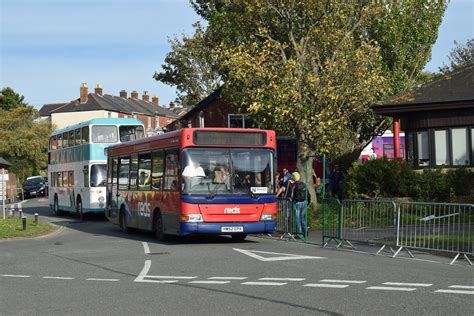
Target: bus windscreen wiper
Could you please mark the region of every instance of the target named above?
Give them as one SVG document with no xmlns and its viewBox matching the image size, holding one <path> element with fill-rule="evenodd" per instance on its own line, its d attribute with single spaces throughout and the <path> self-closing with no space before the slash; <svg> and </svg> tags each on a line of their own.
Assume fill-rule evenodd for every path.
<svg viewBox="0 0 474 316">
<path fill-rule="evenodd" d="M 217 189 L 221 186 L 219 185 L 224 184 L 220 182 L 218 183 L 217 183 L 212 191 L 212 193 L 209 189 L 210 192 L 208 196 L 206 197 L 209 199 L 215 198 L 213 197 L 216 195 Z M 209 188 L 209 183 L 208 186 Z"/>
</svg>

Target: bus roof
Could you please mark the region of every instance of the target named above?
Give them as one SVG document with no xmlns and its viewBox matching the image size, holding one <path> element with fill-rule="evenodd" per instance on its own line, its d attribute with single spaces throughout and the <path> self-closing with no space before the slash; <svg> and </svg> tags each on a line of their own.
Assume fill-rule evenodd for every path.
<svg viewBox="0 0 474 316">
<path fill-rule="evenodd" d="M 96 118 L 89 120 L 85 121 L 59 129 L 51 133 L 51 136 L 61 134 L 65 132 L 86 126 L 99 124 L 102 125 L 114 125 L 118 124 L 123 125 L 144 125 L 139 119 L 133 118 Z"/>
<path fill-rule="evenodd" d="M 190 145 L 190 139 L 195 131 L 205 131 L 228 132 L 240 132 L 244 133 L 259 132 L 263 132 L 270 137 L 265 145 L 257 146 L 220 145 L 204 145 L 207 147 L 248 147 L 275 148 L 276 142 L 275 132 L 271 130 L 251 129 L 233 128 L 185 128 L 178 130 L 162 134 L 152 136 L 137 140 L 115 145 L 110 148 L 112 155 L 134 152 L 143 152 L 158 148 L 186 147 Z M 192 145 L 198 147 L 203 145 Z"/>
</svg>

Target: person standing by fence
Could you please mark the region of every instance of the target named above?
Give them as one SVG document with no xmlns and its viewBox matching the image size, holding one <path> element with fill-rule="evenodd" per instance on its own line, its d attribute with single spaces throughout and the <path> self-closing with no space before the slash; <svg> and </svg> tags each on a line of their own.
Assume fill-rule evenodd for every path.
<svg viewBox="0 0 474 316">
<path fill-rule="evenodd" d="M 305 234 L 306 230 L 306 223 L 307 203 L 310 203 L 310 196 L 305 183 L 301 182 L 301 175 L 297 172 L 293 172 L 292 177 L 293 183 L 290 190 L 291 194 L 290 196 L 293 202 L 295 213 L 295 218 L 296 224 L 297 234 L 301 235 Z"/>
</svg>

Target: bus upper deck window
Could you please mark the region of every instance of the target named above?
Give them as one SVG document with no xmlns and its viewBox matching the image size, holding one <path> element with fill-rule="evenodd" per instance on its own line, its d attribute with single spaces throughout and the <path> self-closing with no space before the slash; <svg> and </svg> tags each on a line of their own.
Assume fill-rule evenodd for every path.
<svg viewBox="0 0 474 316">
<path fill-rule="evenodd" d="M 142 126 L 138 125 L 123 125 L 119 127 L 120 141 L 123 142 L 140 139 L 144 138 L 144 130 Z"/>
<path fill-rule="evenodd" d="M 66 148 L 68 147 L 69 136 L 69 133 L 68 132 L 64 132 L 63 135 L 63 146 L 61 147 Z"/>
<path fill-rule="evenodd" d="M 81 129 L 76 129 L 75 132 L 75 145 L 80 145 L 81 143 Z"/>
<path fill-rule="evenodd" d="M 92 142 L 95 143 L 115 143 L 118 141 L 117 128 L 116 126 L 112 125 L 94 125 L 96 126 L 92 126 Z"/>
<path fill-rule="evenodd" d="M 86 126 L 82 128 L 82 133 L 81 137 L 82 141 L 82 144 L 86 144 L 89 143 L 89 126 Z"/>
</svg>

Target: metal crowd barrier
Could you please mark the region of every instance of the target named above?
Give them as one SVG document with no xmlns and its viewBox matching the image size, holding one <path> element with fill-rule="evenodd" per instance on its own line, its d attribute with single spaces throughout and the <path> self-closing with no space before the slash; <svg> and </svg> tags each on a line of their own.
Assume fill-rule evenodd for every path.
<svg viewBox="0 0 474 316">
<path fill-rule="evenodd" d="M 377 254 L 389 245 L 394 258 L 403 250 L 407 251 L 409 255 L 413 257 L 410 249 L 417 249 L 451 253 L 456 254 L 451 264 L 461 257 L 465 259 L 472 265 L 468 255 L 474 256 L 474 205 L 468 204 L 438 203 L 402 202 L 397 205 L 394 201 L 384 200 L 351 200 L 323 199 L 323 246 L 325 246 L 332 240 L 337 242 L 337 248 L 346 243 L 353 248 L 351 241 L 370 243 L 375 243 L 382 245 Z M 398 246 L 397 251 L 392 250 L 392 246 Z"/>
<path fill-rule="evenodd" d="M 276 226 L 277 233 L 281 234 L 280 238 L 282 239 L 286 238 L 295 240 L 296 231 L 295 214 L 292 200 L 289 198 L 277 198 L 277 228 Z"/>
<path fill-rule="evenodd" d="M 334 198 L 323 198 L 322 205 L 323 240 L 323 246 L 325 246 L 332 241 L 334 241 L 340 245 L 341 239 L 341 204 L 339 200 Z"/>
<path fill-rule="evenodd" d="M 465 259 L 472 265 L 468 255 L 474 255 L 474 205 L 468 204 L 434 203 L 408 202 L 404 202 L 399 204 L 397 239 L 397 244 L 399 248 L 394 256 L 398 255 L 401 250 L 407 250 L 410 255 L 413 256 L 408 249 L 414 249 L 429 250 L 456 254 L 451 264 L 452 264 L 461 256 Z"/>
<path fill-rule="evenodd" d="M 341 227 L 341 242 L 347 242 L 353 249 L 353 246 L 350 241 L 364 242 L 369 243 L 377 243 L 383 245 L 377 253 L 381 252 L 387 245 L 396 245 L 396 233 L 397 211 L 395 202 L 383 200 L 343 200 L 341 206 L 341 219 L 340 223 Z"/>
</svg>

